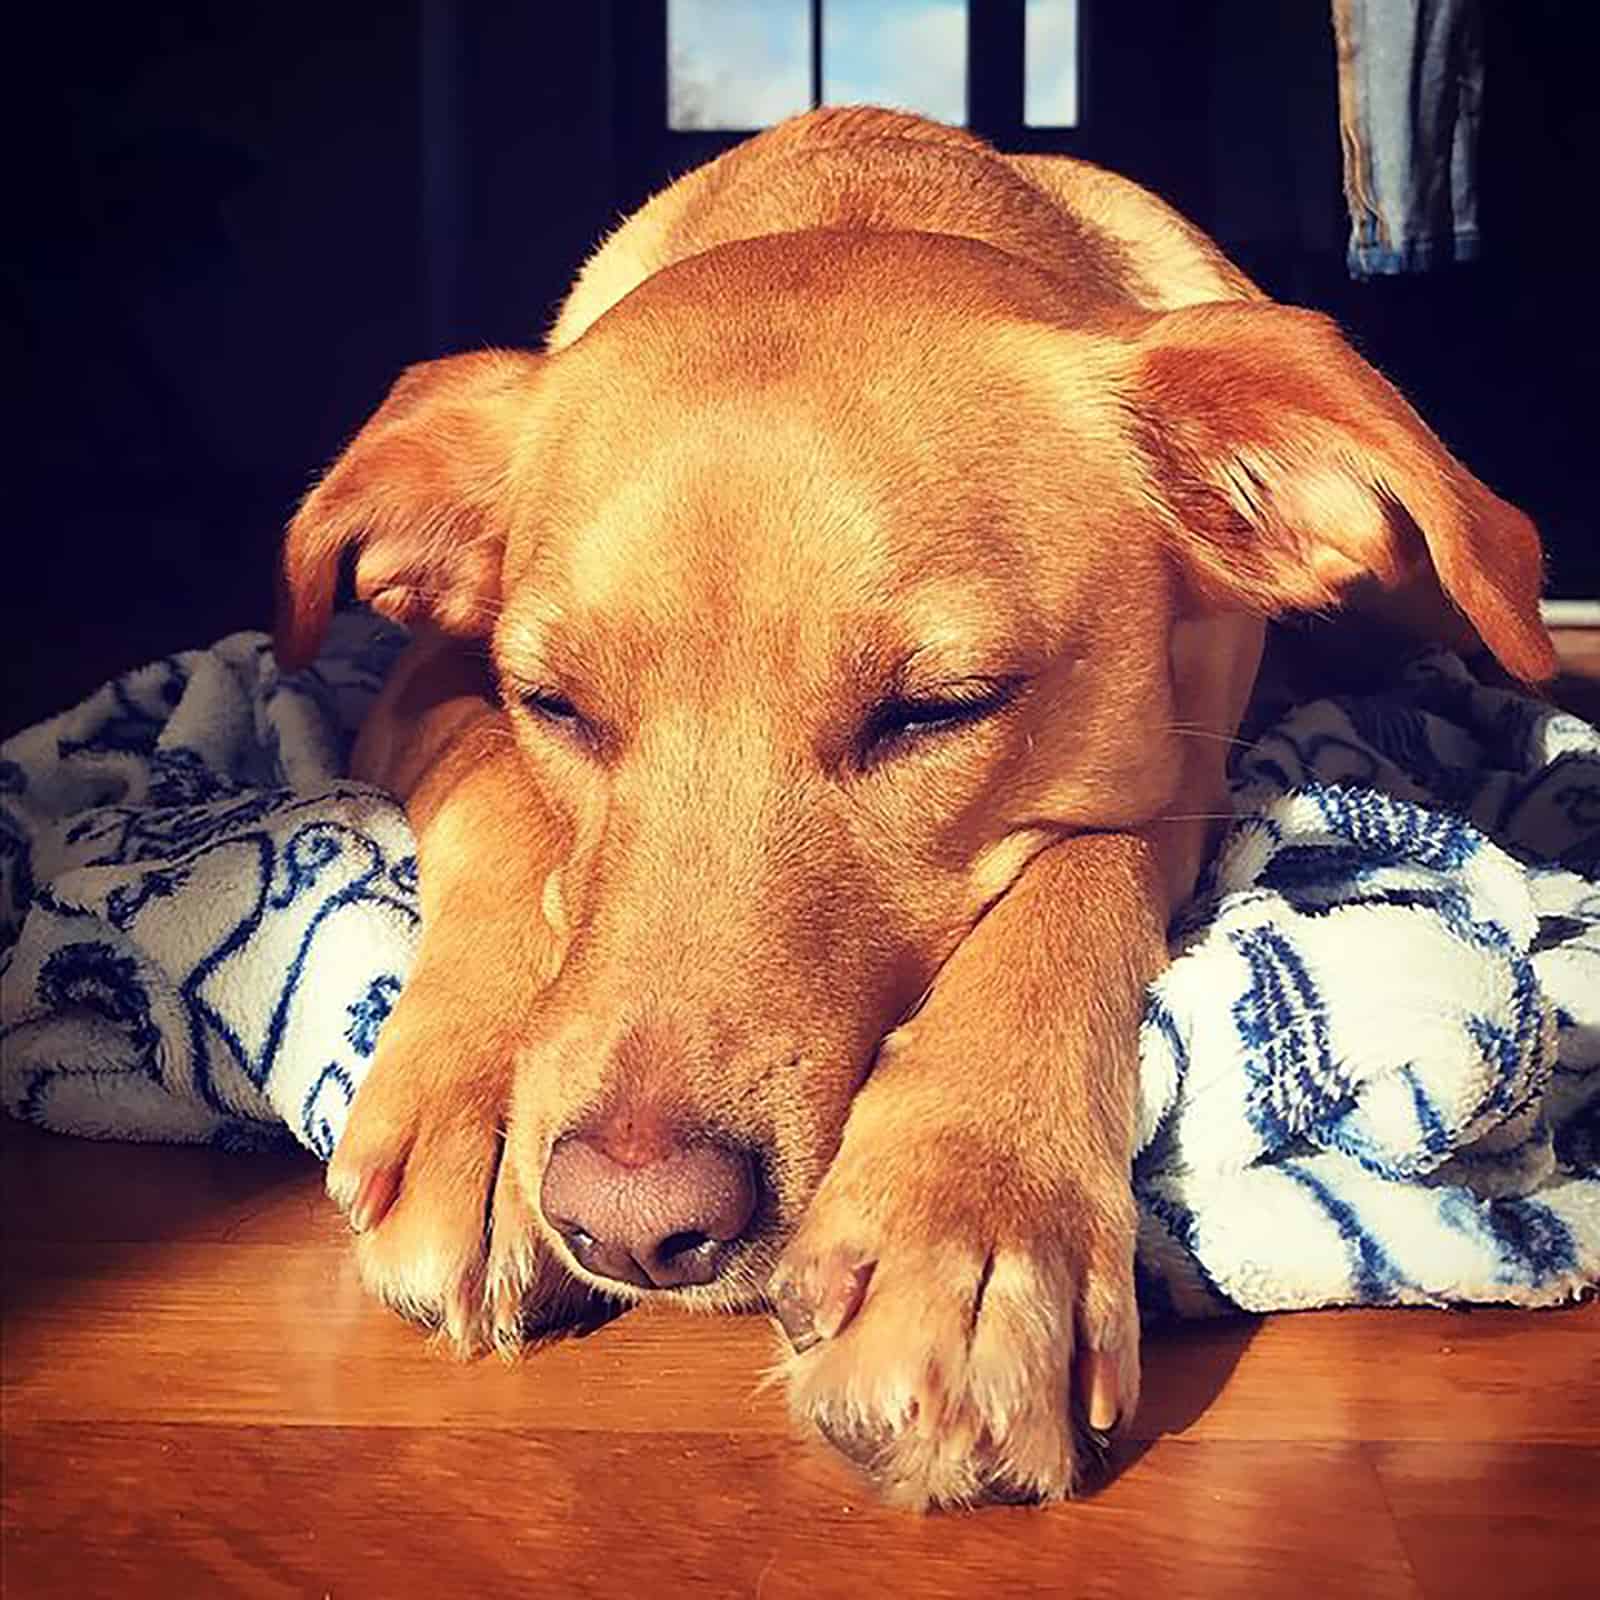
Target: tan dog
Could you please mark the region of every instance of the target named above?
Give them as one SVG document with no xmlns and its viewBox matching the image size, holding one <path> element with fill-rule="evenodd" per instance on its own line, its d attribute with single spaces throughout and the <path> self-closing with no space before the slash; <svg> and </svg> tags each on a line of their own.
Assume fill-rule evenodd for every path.
<svg viewBox="0 0 1600 1600">
<path fill-rule="evenodd" d="M 516 1343 L 584 1312 L 588 1297 L 664 1293 L 705 1308 L 774 1304 L 796 1349 L 786 1372 L 794 1407 L 911 1504 L 1068 1494 L 1079 1470 L 1071 1412 L 1099 1430 L 1133 1411 L 1139 1377 L 1130 1171 L 1141 1000 L 1226 800 L 1222 762 L 1256 677 L 1265 615 L 1364 598 L 1393 619 L 1544 678 L 1553 662 L 1537 613 L 1541 553 L 1532 525 L 1468 474 L 1323 318 L 1271 305 L 1205 238 L 1143 190 L 1065 157 L 1002 157 L 966 133 L 880 110 L 822 110 L 774 128 L 670 187 L 618 230 L 584 269 L 542 354 L 491 351 L 413 367 L 302 507 L 288 535 L 281 657 L 292 667 L 315 653 L 350 545 L 360 597 L 420 631 L 362 736 L 358 773 L 403 794 L 419 840 L 426 935 L 328 1173 L 375 1291 L 469 1346 Z"/>
</svg>

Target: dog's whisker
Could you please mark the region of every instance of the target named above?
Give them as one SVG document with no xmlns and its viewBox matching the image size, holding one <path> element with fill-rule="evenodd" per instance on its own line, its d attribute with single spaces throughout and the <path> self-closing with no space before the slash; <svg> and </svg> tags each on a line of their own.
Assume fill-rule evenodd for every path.
<svg viewBox="0 0 1600 1600">
<path fill-rule="evenodd" d="M 1158 731 L 1170 733 L 1183 737 L 1205 739 L 1218 743 L 1245 750 L 1253 748 L 1253 742 L 1220 733 L 1215 730 L 1194 725 L 1179 723 L 1169 723 L 1161 726 Z"/>
</svg>

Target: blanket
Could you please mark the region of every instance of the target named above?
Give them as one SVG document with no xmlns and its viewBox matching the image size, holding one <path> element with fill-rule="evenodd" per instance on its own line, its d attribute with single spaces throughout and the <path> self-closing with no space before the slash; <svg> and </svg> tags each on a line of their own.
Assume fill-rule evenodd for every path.
<svg viewBox="0 0 1600 1600">
<path fill-rule="evenodd" d="M 1287 711 L 1236 762 L 1235 821 L 1173 934 L 1174 964 L 1152 990 L 1141 1035 L 1142 1090 L 1137 1165 L 1140 1302 L 1152 1317 L 1344 1304 L 1559 1303 L 1600 1281 L 1600 734 L 1579 720 L 1519 694 L 1479 684 L 1455 656 L 1430 653 L 1378 697 L 1325 699 Z M 405 638 L 397 628 L 355 612 L 338 619 L 321 659 L 299 675 L 280 674 L 265 636 L 247 633 L 140 668 L 0 748 L 0 1094 L 11 1113 L 48 1130 L 104 1138 L 207 1142 L 244 1150 L 291 1139 L 328 1158 L 420 935 L 414 843 L 397 802 L 344 776 L 352 735 Z"/>
</svg>

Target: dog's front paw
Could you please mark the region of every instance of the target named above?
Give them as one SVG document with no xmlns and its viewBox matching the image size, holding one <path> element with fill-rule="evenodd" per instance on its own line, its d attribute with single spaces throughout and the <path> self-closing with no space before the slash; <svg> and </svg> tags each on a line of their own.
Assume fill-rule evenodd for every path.
<svg viewBox="0 0 1600 1600">
<path fill-rule="evenodd" d="M 327 1171 L 327 1189 L 353 1224 L 362 1279 L 371 1292 L 401 1313 L 438 1331 L 463 1355 L 494 1347 L 507 1354 L 548 1333 L 598 1320 L 607 1310 L 597 1295 L 571 1277 L 544 1244 L 509 1163 L 502 1160 L 511 1071 L 510 1051 L 495 1047 L 476 1051 L 458 1036 L 443 1040 L 411 1020 L 430 1013 L 421 996 L 405 996 L 384 1029 L 371 1070 L 359 1090 Z"/>
<path fill-rule="evenodd" d="M 1041 1501 L 1070 1496 L 1118 1421 L 1132 1415 L 1139 1387 L 1138 1325 L 1133 1286 L 1133 1203 L 1125 1174 L 1091 1186 L 1029 1183 L 1006 1157 L 962 1137 L 921 1137 L 897 1149 L 848 1138 L 769 1285 L 769 1297 L 795 1351 L 786 1363 L 791 1409 L 866 1470 L 891 1501 L 918 1509 L 989 1501 Z"/>
</svg>

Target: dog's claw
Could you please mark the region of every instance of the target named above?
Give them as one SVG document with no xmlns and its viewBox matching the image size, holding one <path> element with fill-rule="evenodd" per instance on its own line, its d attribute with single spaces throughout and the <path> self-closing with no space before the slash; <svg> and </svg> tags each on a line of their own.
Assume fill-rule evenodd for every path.
<svg viewBox="0 0 1600 1600">
<path fill-rule="evenodd" d="M 781 1272 L 769 1286 L 769 1298 L 774 1313 L 797 1354 L 802 1353 L 824 1340 L 836 1338 L 849 1324 L 862 1304 L 875 1262 L 855 1262 L 837 1255 L 825 1261 L 812 1261 L 797 1270 Z"/>
<path fill-rule="evenodd" d="M 348 1218 L 351 1228 L 358 1233 L 366 1232 L 377 1225 L 389 1211 L 398 1195 L 400 1186 L 400 1170 L 395 1167 L 380 1167 L 369 1171 L 362 1177 L 348 1210 Z"/>
<path fill-rule="evenodd" d="M 802 1353 L 821 1341 L 822 1336 L 816 1329 L 813 1308 L 800 1293 L 796 1285 L 789 1282 L 773 1288 L 770 1295 L 773 1311 L 796 1354 Z"/>
<path fill-rule="evenodd" d="M 1080 1373 L 1080 1393 L 1086 1397 L 1085 1412 L 1089 1427 L 1100 1435 L 1108 1434 L 1115 1426 L 1120 1414 L 1120 1395 L 1115 1362 L 1103 1351 L 1091 1350 L 1083 1357 Z"/>
</svg>

